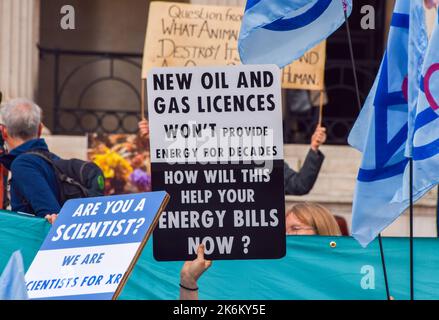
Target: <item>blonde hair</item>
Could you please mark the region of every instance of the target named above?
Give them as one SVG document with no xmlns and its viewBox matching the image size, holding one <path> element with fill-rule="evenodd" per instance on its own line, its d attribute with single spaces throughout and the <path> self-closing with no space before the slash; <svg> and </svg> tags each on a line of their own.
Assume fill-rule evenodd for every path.
<svg viewBox="0 0 439 320">
<path fill-rule="evenodd" d="M 286 217 L 290 214 L 294 214 L 300 221 L 309 226 L 314 228 L 317 234 L 321 236 L 340 236 L 342 235 L 338 224 L 334 216 L 328 209 L 323 206 L 318 204 L 308 203 L 300 203 L 292 206 L 287 212 Z"/>
</svg>

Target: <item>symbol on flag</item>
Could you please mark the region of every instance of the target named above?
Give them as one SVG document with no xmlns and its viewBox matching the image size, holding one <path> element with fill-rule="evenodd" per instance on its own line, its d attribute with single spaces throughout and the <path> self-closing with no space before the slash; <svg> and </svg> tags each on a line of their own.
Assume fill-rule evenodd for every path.
<svg viewBox="0 0 439 320">
<path fill-rule="evenodd" d="M 305 27 L 310 24 L 316 20 L 327 10 L 330 5 L 332 0 L 318 0 L 310 9 L 294 17 L 280 19 L 264 27 L 264 29 L 275 31 L 290 31 Z"/>
<path fill-rule="evenodd" d="M 326 39 L 342 25 L 350 15 L 352 11 L 352 0 L 248 0 L 242 24 L 238 43 L 238 47 L 241 59 L 244 64 L 275 64 L 282 68 L 301 57 L 308 51 Z"/>
<path fill-rule="evenodd" d="M 430 81 L 433 75 L 436 71 L 439 71 L 439 63 L 434 63 L 436 64 L 431 65 L 427 71 L 424 80 L 424 87 L 426 98 L 432 109 L 436 111 L 439 109 L 439 106 L 437 102 L 434 98 L 430 89 Z"/>
</svg>

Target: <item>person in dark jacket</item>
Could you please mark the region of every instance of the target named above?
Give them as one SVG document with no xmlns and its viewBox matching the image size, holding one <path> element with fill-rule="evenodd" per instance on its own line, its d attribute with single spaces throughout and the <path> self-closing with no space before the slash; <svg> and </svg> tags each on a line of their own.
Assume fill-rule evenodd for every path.
<svg viewBox="0 0 439 320">
<path fill-rule="evenodd" d="M 41 122 L 42 112 L 39 106 L 27 99 L 14 99 L 4 104 L 0 110 L 1 120 L 2 118 L 1 132 L 8 148 L 9 152 L 0 158 L 0 162 L 11 172 L 11 206 L 13 211 L 27 213 L 46 218 L 49 222 L 53 223 L 61 208 L 59 201 L 60 196 L 57 179 L 54 171 L 50 164 L 36 155 L 28 154 L 28 152 L 41 151 L 49 152 L 49 150 L 45 140 L 40 138 L 43 126 Z M 58 158 L 54 154 L 54 159 Z"/>
<path fill-rule="evenodd" d="M 317 179 L 324 160 L 324 155 L 319 149 L 321 145 L 325 143 L 327 138 L 326 129 L 322 127 L 318 127 L 312 137 L 310 149 L 301 169 L 297 172 L 291 169 L 285 161 L 284 166 L 284 179 L 285 195 L 297 195 L 299 196 L 308 194 L 312 189 Z"/>
</svg>

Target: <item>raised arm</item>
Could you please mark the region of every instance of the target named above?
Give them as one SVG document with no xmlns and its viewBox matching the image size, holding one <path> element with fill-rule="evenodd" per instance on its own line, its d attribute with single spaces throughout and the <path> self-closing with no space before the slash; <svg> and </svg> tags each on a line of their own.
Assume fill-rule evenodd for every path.
<svg viewBox="0 0 439 320">
<path fill-rule="evenodd" d="M 205 271 L 212 265 L 212 261 L 205 260 L 204 253 L 204 246 L 202 243 L 197 250 L 197 258 L 192 261 L 188 261 L 184 264 L 180 274 L 180 300 L 198 300 L 198 280 Z"/>
</svg>

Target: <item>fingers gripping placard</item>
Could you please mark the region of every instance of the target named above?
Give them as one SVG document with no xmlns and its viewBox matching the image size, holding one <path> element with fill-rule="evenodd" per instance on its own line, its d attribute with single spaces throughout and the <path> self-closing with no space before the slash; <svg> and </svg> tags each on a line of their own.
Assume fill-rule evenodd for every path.
<svg viewBox="0 0 439 320">
<path fill-rule="evenodd" d="M 263 66 L 249 66 L 206 68 L 167 68 L 153 69 L 148 76 L 148 94 L 151 146 L 152 176 L 153 190 L 166 190 L 171 196 L 170 202 L 160 218 L 154 234 L 154 254 L 157 260 L 187 260 L 194 257 L 199 244 L 204 243 L 207 259 L 267 259 L 282 258 L 285 253 L 285 230 L 283 176 L 283 155 L 280 71 L 275 65 Z"/>
</svg>

